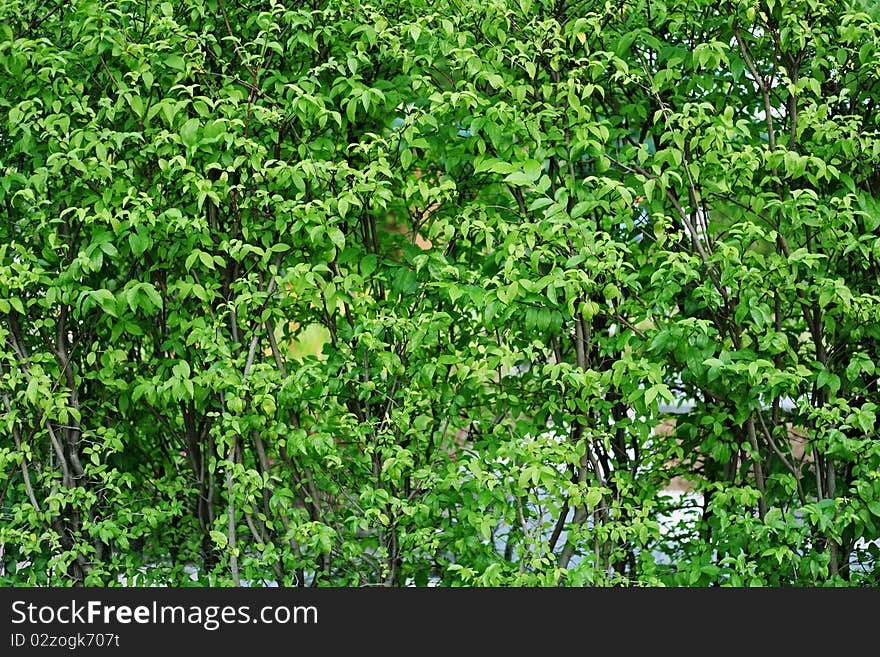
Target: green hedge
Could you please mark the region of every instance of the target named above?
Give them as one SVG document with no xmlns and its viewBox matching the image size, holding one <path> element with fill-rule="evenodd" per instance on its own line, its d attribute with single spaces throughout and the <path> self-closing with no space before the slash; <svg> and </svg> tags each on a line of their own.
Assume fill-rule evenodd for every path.
<svg viewBox="0 0 880 657">
<path fill-rule="evenodd" d="M 876 585 L 880 508 L 880 450 L 877 433 L 880 266 L 880 11 L 871 2 L 466 0 L 284 3 L 219 0 L 168 2 L 7 0 L 0 5 L 0 456 L 0 582 L 9 585 L 208 584 L 522 586 Z M 671 480 L 688 482 L 685 494 L 668 494 Z"/>
</svg>

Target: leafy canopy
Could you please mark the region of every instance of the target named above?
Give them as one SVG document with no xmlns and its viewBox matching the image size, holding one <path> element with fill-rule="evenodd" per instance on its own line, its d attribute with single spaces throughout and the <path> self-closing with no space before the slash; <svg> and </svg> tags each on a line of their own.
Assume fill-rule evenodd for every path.
<svg viewBox="0 0 880 657">
<path fill-rule="evenodd" d="M 333 2 L 138 2 L 6 0 L 0 7 L 0 429 L 0 580 L 12 584 L 206 583 L 219 586 L 273 580 L 288 585 L 770 585 L 876 585 L 880 508 L 878 397 L 880 190 L 880 11 L 869 2 L 496 0 Z"/>
</svg>

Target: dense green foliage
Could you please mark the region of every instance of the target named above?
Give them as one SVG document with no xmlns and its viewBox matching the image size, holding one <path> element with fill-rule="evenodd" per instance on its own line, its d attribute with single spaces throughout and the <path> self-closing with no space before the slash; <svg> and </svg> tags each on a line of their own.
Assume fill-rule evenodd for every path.
<svg viewBox="0 0 880 657">
<path fill-rule="evenodd" d="M 877 433 L 880 326 L 880 13 L 872 2 L 495 0 L 332 2 L 7 0 L 0 5 L 0 564 L 6 584 L 202 583 L 220 586 L 271 579 L 287 585 L 746 585 L 876 585 L 880 571 L 880 444 Z M 690 482 L 687 494 L 667 494 L 671 479 Z"/>
</svg>

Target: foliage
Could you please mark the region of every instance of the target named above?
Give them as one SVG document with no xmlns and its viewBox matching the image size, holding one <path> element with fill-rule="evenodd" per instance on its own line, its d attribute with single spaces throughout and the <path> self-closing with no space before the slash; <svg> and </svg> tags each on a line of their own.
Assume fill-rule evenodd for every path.
<svg viewBox="0 0 880 657">
<path fill-rule="evenodd" d="M 880 233 L 880 11 L 870 2 L 495 0 L 332 2 L 140 2 L 7 0 L 0 8 L 0 370 L 3 410 L 0 473 L 2 580 L 12 585 L 149 583 L 229 585 L 273 580 L 288 585 L 681 585 L 876 585 L 880 508 L 880 443 L 877 439 Z M 684 477 L 691 487 L 683 496 L 667 493 L 670 480 Z"/>
</svg>

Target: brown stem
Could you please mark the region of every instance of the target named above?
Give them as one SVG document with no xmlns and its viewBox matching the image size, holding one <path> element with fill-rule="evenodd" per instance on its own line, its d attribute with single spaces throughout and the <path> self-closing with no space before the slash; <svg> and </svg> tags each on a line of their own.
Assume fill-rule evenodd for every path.
<svg viewBox="0 0 880 657">
<path fill-rule="evenodd" d="M 757 487 L 760 493 L 759 506 L 759 517 L 763 521 L 767 512 L 767 508 L 764 476 L 760 452 L 756 435 L 754 418 L 754 414 L 750 414 L 746 422 L 746 426 L 749 440 L 753 453 L 753 470 L 755 477 Z"/>
<path fill-rule="evenodd" d="M 80 407 L 78 395 L 78 388 L 70 361 L 71 355 L 68 350 L 66 335 L 66 323 L 69 307 L 65 305 L 61 309 L 60 315 L 56 325 L 56 347 L 55 354 L 61 368 L 68 387 L 68 394 L 69 406 L 79 414 Z M 77 479 L 81 479 L 84 473 L 78 454 L 78 444 L 82 431 L 77 417 L 70 413 L 69 420 L 73 429 L 65 429 L 69 454 L 69 460 Z"/>
<path fill-rule="evenodd" d="M 236 587 L 240 587 L 241 584 L 239 575 L 238 558 L 236 553 L 237 547 L 237 542 L 235 512 L 235 503 L 234 498 L 232 470 L 234 466 L 237 447 L 237 436 L 233 435 L 232 444 L 230 448 L 230 461 L 226 469 L 226 483 L 228 502 L 228 510 L 227 539 L 230 552 L 230 568 L 233 582 Z"/>
<path fill-rule="evenodd" d="M 741 53 L 749 70 L 761 93 L 763 102 L 770 150 L 775 151 L 776 147 L 775 132 L 771 112 L 772 107 L 769 96 L 769 86 L 764 78 L 758 71 L 741 35 L 738 25 L 734 24 L 733 28 L 733 32 Z M 776 175 L 775 169 L 773 170 L 774 176 Z"/>
<path fill-rule="evenodd" d="M 40 506 L 37 501 L 31 482 L 27 460 L 22 450 L 22 444 L 20 431 L 17 425 L 13 423 L 12 431 L 17 451 L 22 454 L 21 470 L 26 491 L 29 499 L 34 509 L 38 514 L 42 512 Z M 11 405 L 5 389 L 2 393 L 3 404 L 8 414 L 12 413 Z M 0 363 L 0 378 L 4 377 L 2 365 Z"/>
<path fill-rule="evenodd" d="M 798 496 L 802 504 L 806 503 L 805 494 L 802 487 L 801 478 L 801 474 L 786 457 L 779 448 L 776 442 L 766 424 L 762 414 L 759 410 L 757 413 L 765 440 L 771 447 L 783 464 L 793 475 L 796 481 Z"/>
</svg>

